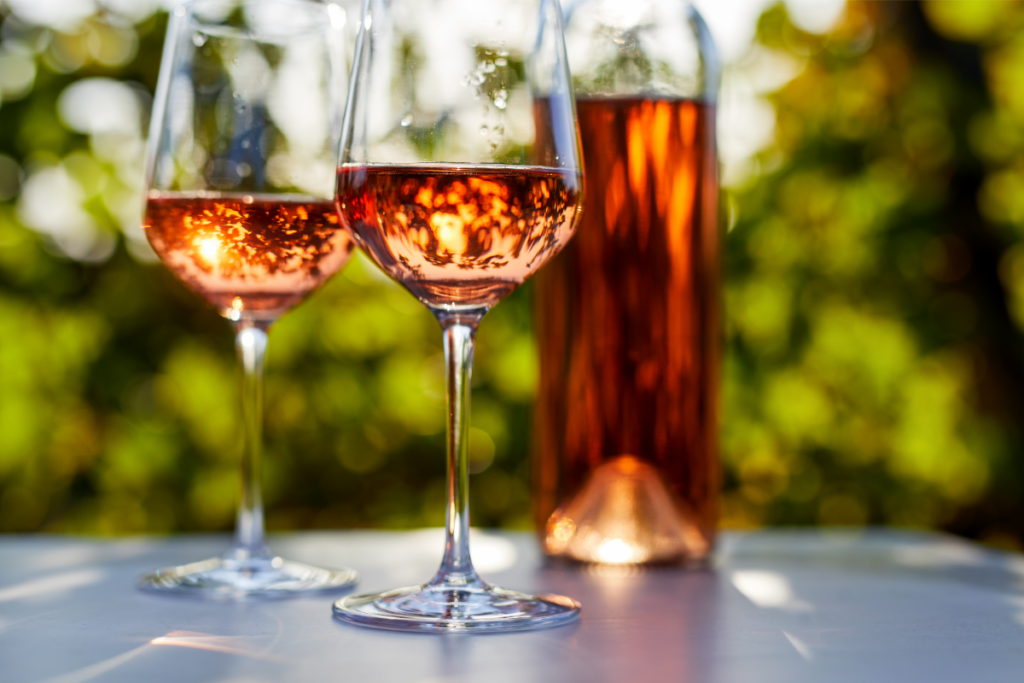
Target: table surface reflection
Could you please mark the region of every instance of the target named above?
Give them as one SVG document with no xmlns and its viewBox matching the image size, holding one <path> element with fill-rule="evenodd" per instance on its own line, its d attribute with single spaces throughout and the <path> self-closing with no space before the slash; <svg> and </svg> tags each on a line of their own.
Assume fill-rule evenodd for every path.
<svg viewBox="0 0 1024 683">
<path fill-rule="evenodd" d="M 0 681 L 7 683 L 218 683 L 304 682 L 501 683 L 635 681 L 689 683 L 944 681 L 1024 681 L 1024 559 L 943 535 L 885 530 L 858 533 L 810 530 L 723 534 L 714 569 L 703 571 L 664 569 L 636 572 L 546 565 L 529 534 L 476 533 L 473 554 L 484 576 L 493 583 L 519 589 L 567 594 L 583 602 L 583 616 L 577 624 L 552 630 L 511 634 L 437 636 L 364 630 L 332 620 L 329 595 L 272 602 L 214 603 L 144 594 L 134 589 L 134 578 L 142 571 L 217 554 L 228 541 L 219 536 L 102 540 L 55 536 L 0 536 Z M 442 543 L 440 529 L 411 532 L 325 532 L 275 536 L 271 547 L 291 559 L 326 565 L 349 565 L 361 571 L 360 592 L 407 585 L 425 580 L 434 570 Z"/>
</svg>

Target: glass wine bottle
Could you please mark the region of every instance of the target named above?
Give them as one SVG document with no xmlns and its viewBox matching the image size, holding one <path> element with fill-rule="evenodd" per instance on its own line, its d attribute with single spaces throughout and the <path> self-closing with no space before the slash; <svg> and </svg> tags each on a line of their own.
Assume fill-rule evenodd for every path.
<svg viewBox="0 0 1024 683">
<path fill-rule="evenodd" d="M 542 373 L 534 421 L 534 512 L 545 553 L 580 561 L 622 564 L 704 561 L 714 545 L 719 474 L 716 437 L 719 351 L 719 242 L 715 138 L 715 100 L 719 68 L 706 26 L 689 3 L 678 0 L 581 0 L 566 4 L 566 42 L 574 83 L 589 201 L 574 241 L 538 276 L 535 305 Z"/>
</svg>

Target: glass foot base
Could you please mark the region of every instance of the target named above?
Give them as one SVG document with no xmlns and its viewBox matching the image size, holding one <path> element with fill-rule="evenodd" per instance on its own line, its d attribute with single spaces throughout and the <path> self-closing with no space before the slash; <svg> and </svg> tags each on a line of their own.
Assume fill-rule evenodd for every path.
<svg viewBox="0 0 1024 683">
<path fill-rule="evenodd" d="M 358 579 L 357 573 L 350 569 L 324 569 L 275 557 L 238 560 L 227 558 L 213 558 L 176 567 L 161 569 L 140 577 L 138 584 L 141 589 L 155 592 L 184 595 L 207 599 L 237 600 L 251 598 L 280 598 L 312 593 L 340 590 L 354 586 Z"/>
<path fill-rule="evenodd" d="M 546 628 L 562 625 L 574 620 L 579 616 L 580 604 L 570 598 L 554 595 L 535 596 L 495 587 L 462 587 L 429 584 L 392 590 L 382 593 L 347 596 L 334 602 L 334 615 L 341 620 L 368 627 L 388 630 L 448 632 L 509 631 Z"/>
</svg>

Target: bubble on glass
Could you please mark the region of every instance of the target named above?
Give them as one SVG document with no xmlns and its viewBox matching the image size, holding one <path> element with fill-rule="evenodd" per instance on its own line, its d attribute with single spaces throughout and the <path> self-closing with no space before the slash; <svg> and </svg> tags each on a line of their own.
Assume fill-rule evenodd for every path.
<svg viewBox="0 0 1024 683">
<path fill-rule="evenodd" d="M 202 47 L 205 45 L 207 38 L 204 34 L 198 32 L 193 35 L 192 41 L 194 45 L 198 47 Z"/>
<path fill-rule="evenodd" d="M 482 126 L 479 132 L 481 136 L 487 136 L 490 132 L 489 128 L 486 126 Z"/>
<path fill-rule="evenodd" d="M 491 128 L 492 135 L 489 140 L 489 148 L 491 153 L 493 154 L 497 152 L 503 140 L 505 130 L 504 125 L 498 123 Z"/>
<path fill-rule="evenodd" d="M 463 86 L 478 86 L 484 83 L 486 79 L 485 73 L 491 73 L 486 70 L 486 66 L 489 62 L 482 61 L 477 63 L 474 70 L 466 74 L 462 80 Z M 491 64 L 491 71 L 493 71 L 493 64 Z"/>
<path fill-rule="evenodd" d="M 408 114 L 401 119 L 400 124 L 403 127 L 407 127 L 412 124 L 413 118 L 411 114 Z"/>
</svg>

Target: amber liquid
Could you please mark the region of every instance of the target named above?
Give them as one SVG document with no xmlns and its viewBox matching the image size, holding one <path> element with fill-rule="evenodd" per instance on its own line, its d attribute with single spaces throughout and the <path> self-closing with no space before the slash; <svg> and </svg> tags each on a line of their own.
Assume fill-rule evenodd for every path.
<svg viewBox="0 0 1024 683">
<path fill-rule="evenodd" d="M 535 514 L 546 552 L 579 560 L 630 563 L 701 559 L 711 551 L 715 532 L 719 475 L 716 437 L 719 348 L 719 251 L 713 108 L 691 100 L 619 99 L 578 99 L 577 106 L 583 145 L 588 201 L 575 240 L 537 277 L 536 318 L 541 360 L 541 378 L 535 414 Z"/>
<path fill-rule="evenodd" d="M 430 307 L 486 308 L 498 302 L 558 252 L 573 234 L 581 198 L 580 174 L 547 168 L 492 165 L 463 166 L 434 164 L 426 165 L 344 165 L 338 169 L 337 208 L 361 247 L 385 272 L 405 286 Z"/>
<path fill-rule="evenodd" d="M 151 192 L 147 203 L 144 224 L 150 243 L 163 262 L 174 274 L 224 315 L 233 319 L 273 320 L 294 306 L 346 263 L 354 247 L 353 241 L 341 225 L 331 201 L 304 197 L 218 193 L 187 193 Z"/>
</svg>

